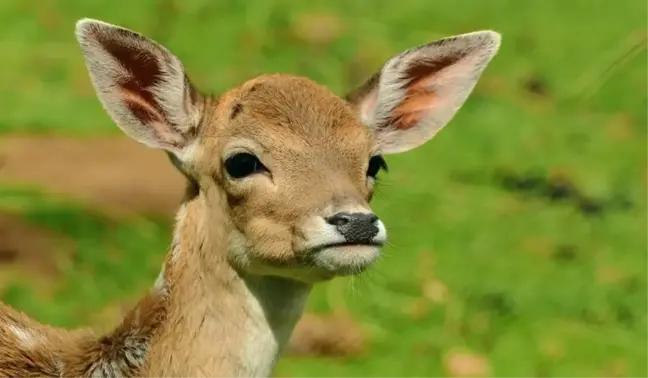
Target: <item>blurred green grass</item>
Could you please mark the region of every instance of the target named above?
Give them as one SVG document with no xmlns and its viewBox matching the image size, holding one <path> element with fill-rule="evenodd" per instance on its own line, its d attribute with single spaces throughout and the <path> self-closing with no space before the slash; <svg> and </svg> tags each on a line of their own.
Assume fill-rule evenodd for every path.
<svg viewBox="0 0 648 378">
<path fill-rule="evenodd" d="M 75 20 L 87 16 L 133 28 L 165 44 L 183 60 L 192 78 L 203 90 L 219 92 L 262 72 L 288 72 L 309 76 L 342 94 L 377 69 L 386 58 L 400 50 L 441 37 L 481 29 L 492 29 L 503 33 L 503 47 L 464 108 L 446 129 L 427 145 L 406 155 L 389 157 L 390 173 L 383 178 L 374 206 L 390 229 L 391 244 L 375 272 L 359 280 L 341 280 L 318 287 L 310 301 L 311 310 L 323 313 L 336 310 L 329 297 L 337 292 L 356 319 L 374 335 L 367 356 L 347 359 L 283 359 L 276 372 L 283 376 L 428 376 L 448 374 L 443 358 L 455 348 L 466 348 L 486 358 L 496 376 L 646 376 L 647 293 L 646 188 L 646 2 L 637 1 L 572 0 L 516 1 L 328 0 L 295 1 L 281 0 L 216 1 L 198 0 L 155 0 L 98 2 L 8 0 L 0 3 L 0 47 L 5 53 L 0 64 L 0 98 L 6 111 L 0 113 L 0 133 L 119 134 L 96 100 L 72 34 Z M 84 324 L 98 308 L 145 289 L 155 277 L 169 238 L 169 226 L 165 221 L 136 219 L 113 222 L 96 210 L 32 190 L 4 185 L 0 190 L 0 207 L 21 213 L 27 221 L 56 230 L 79 240 L 72 261 L 61 261 L 63 276 L 52 295 L 44 295 L 26 278 L 15 280 L 3 291 L 1 298 L 43 321 L 66 326 Z M 524 192 L 507 190 L 494 178 L 498 172 L 531 172 L 552 177 L 566 177 L 588 197 L 599 200 L 619 199 L 630 207 L 604 205 L 599 212 L 583 212 L 571 202 L 550 200 Z M 444 289 L 441 298 L 426 294 L 430 285 Z"/>
</svg>

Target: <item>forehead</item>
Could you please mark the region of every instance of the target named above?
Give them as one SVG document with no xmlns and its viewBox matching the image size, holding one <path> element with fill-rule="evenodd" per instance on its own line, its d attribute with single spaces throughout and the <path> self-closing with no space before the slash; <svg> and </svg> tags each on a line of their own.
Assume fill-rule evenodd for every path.
<svg viewBox="0 0 648 378">
<path fill-rule="evenodd" d="M 222 104 L 225 108 L 224 112 L 228 119 L 227 126 L 229 136 L 251 137 L 258 142 L 265 145 L 275 147 L 279 145 L 289 149 L 301 149 L 306 148 L 312 152 L 318 150 L 327 151 L 355 151 L 365 155 L 372 145 L 372 136 L 367 127 L 360 122 L 346 102 L 324 87 L 306 78 L 287 75 L 268 75 L 251 80 L 229 95 L 229 100 Z"/>
</svg>

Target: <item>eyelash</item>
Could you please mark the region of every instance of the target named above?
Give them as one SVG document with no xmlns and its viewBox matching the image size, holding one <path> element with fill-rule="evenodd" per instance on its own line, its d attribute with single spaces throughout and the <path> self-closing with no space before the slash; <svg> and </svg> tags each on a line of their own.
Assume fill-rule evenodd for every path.
<svg viewBox="0 0 648 378">
<path fill-rule="evenodd" d="M 377 176 L 380 170 L 388 171 L 388 167 L 384 159 L 381 155 L 376 155 L 370 158 L 367 170 L 367 176 L 375 180 L 377 179 Z"/>
</svg>

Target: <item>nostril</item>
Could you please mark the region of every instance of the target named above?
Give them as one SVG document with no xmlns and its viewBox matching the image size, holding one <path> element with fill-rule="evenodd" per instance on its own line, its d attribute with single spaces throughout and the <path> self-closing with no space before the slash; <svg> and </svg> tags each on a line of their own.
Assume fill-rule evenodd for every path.
<svg viewBox="0 0 648 378">
<path fill-rule="evenodd" d="M 327 218 L 326 221 L 330 224 L 335 226 L 338 232 L 344 239 L 345 243 L 356 244 L 371 244 L 373 239 L 380 231 L 378 223 L 378 217 L 372 213 L 364 213 L 360 212 L 352 213 L 341 212 Z"/>
<path fill-rule="evenodd" d="M 341 226 L 348 224 L 351 220 L 351 214 L 347 213 L 338 213 L 334 215 L 327 218 L 326 219 L 327 223 L 338 227 Z"/>
</svg>

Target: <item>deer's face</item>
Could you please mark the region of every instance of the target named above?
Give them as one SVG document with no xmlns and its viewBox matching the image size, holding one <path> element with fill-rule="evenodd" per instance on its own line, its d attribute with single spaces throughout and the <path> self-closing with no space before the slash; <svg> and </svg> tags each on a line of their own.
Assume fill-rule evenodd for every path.
<svg viewBox="0 0 648 378">
<path fill-rule="evenodd" d="M 77 24 L 77 34 L 93 83 L 105 109 L 126 134 L 147 145 L 165 150 L 172 155 L 178 167 L 197 184 L 207 200 L 206 207 L 224 205 L 231 230 L 228 241 L 230 261 L 250 273 L 279 275 L 310 282 L 360 272 L 375 262 L 387 236 L 385 226 L 369 207 L 377 175 L 386 168 L 383 155 L 403 152 L 421 145 L 447 124 L 466 99 L 499 46 L 499 35 L 493 32 L 478 32 L 442 40 L 404 52 L 392 58 L 361 87 L 343 99 L 305 78 L 283 75 L 260 76 L 214 99 L 203 97 L 190 83 L 178 58 L 159 45 L 134 32 L 98 21 L 82 20 Z"/>
<path fill-rule="evenodd" d="M 259 77 L 228 93 L 220 98 L 199 139 L 205 142 L 196 150 L 203 150 L 199 158 L 207 161 L 199 166 L 210 168 L 214 184 L 224 191 L 234 228 L 230 241 L 230 252 L 234 261 L 259 273 L 272 272 L 292 276 L 309 274 L 308 279 L 360 272 L 375 261 L 386 238 L 385 226 L 372 211 L 369 206 L 376 178 L 385 165 L 372 133 L 359 119 L 347 103 L 324 88 L 304 78 L 281 75 Z"/>
</svg>

